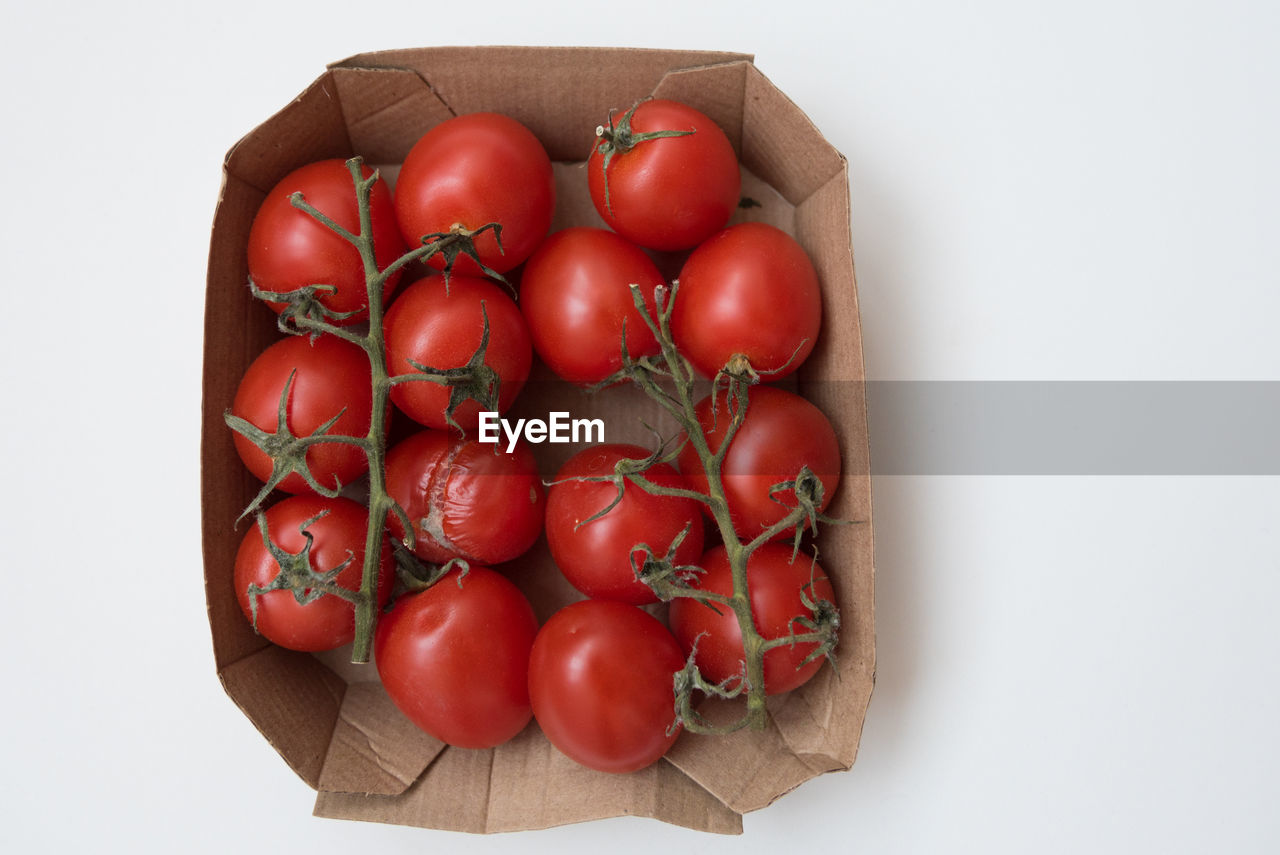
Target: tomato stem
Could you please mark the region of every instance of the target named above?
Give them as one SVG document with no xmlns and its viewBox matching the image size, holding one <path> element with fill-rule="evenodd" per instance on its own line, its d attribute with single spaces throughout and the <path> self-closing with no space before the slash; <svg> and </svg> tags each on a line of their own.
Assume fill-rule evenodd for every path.
<svg viewBox="0 0 1280 855">
<path fill-rule="evenodd" d="M 356 190 L 360 227 L 359 235 L 348 238 L 360 252 L 365 272 L 369 326 L 363 345 L 370 361 L 372 397 L 370 426 L 367 436 L 367 454 L 369 466 L 369 515 L 366 533 L 365 558 L 359 597 L 355 606 L 355 633 L 351 661 L 364 664 L 369 660 L 377 614 L 378 560 L 385 535 L 387 514 L 391 501 L 385 489 L 386 414 L 389 403 L 390 384 L 386 365 L 383 332 L 383 287 L 388 274 L 379 271 L 373 241 L 370 192 L 378 177 L 376 170 L 368 179 L 363 178 L 362 159 L 354 158 L 347 162 Z"/>
</svg>

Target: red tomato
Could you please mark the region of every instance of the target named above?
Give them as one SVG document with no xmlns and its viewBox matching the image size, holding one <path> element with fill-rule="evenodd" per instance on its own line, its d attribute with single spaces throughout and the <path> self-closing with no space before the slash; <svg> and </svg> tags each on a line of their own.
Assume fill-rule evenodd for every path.
<svg viewBox="0 0 1280 855">
<path fill-rule="evenodd" d="M 664 279 L 648 255 L 624 238 L 602 229 L 575 227 L 555 233 L 540 246 L 523 270 L 520 288 L 521 307 L 538 354 L 559 377 L 586 386 L 605 380 L 621 368 L 621 338 L 625 321 L 628 352 L 633 358 L 658 353 L 658 342 L 634 305 L 630 284 L 640 284 L 651 315 L 655 312 L 654 290 Z"/>
<path fill-rule="evenodd" d="M 675 564 L 694 564 L 702 553 L 704 533 L 699 502 L 691 499 L 653 495 L 632 484 L 625 484 L 622 500 L 603 516 L 583 525 L 577 525 L 607 507 L 617 496 L 617 488 L 609 482 L 566 481 L 570 478 L 611 475 L 619 459 L 645 459 L 651 452 L 637 445 L 598 445 L 581 450 L 561 468 L 547 496 L 547 537 L 553 560 L 575 588 L 590 597 L 613 600 L 639 605 L 657 601 L 651 589 L 637 578 L 630 559 L 637 544 L 647 544 L 657 559 L 665 556 L 672 542 L 687 525 L 690 530 L 676 551 Z M 668 465 L 659 464 L 645 472 L 648 478 L 661 486 L 688 488 L 686 480 Z M 646 553 L 636 550 L 636 561 L 642 565 Z"/>
<path fill-rule="evenodd" d="M 386 460 L 386 487 L 388 495 L 402 507 L 415 528 L 415 553 L 426 561 L 440 563 L 455 557 L 483 565 L 508 561 L 526 552 L 541 534 L 544 515 L 544 491 L 532 453 L 522 441 L 510 454 L 489 444 L 464 439 L 451 432 L 425 430 L 407 438 L 389 450 Z M 403 525 L 395 513 L 388 516 L 390 529 L 396 537 L 404 537 Z"/>
<path fill-rule="evenodd" d="M 641 246 L 659 250 L 682 250 L 695 246 L 727 223 L 740 199 L 740 173 L 736 155 L 726 135 L 714 121 L 696 109 L 674 101 L 657 99 L 643 102 L 619 122 L 614 133 L 617 149 L 608 162 L 606 201 L 605 139 L 598 140 L 587 163 L 589 189 L 596 208 L 609 227 Z M 628 149 L 634 136 L 661 131 L 693 131 L 690 135 L 643 139 Z"/>
<path fill-rule="evenodd" d="M 268 347 L 249 367 L 239 385 L 230 412 L 267 432 L 278 433 L 278 409 L 281 395 L 292 374 L 287 406 L 286 428 L 296 437 L 309 436 L 331 418 L 339 416 L 327 435 L 366 436 L 370 428 L 372 403 L 371 372 L 367 355 L 359 347 L 327 334 L 312 342 L 308 336 L 289 336 Z M 310 472 L 324 488 L 352 483 L 368 469 L 368 461 L 361 450 L 351 445 L 325 442 L 312 446 L 305 455 Z M 266 482 L 272 473 L 272 459 L 252 442 L 238 432 L 234 434 L 235 447 L 248 469 L 259 479 Z M 293 472 L 278 485 L 289 493 L 314 493 L 301 476 Z"/>
<path fill-rule="evenodd" d="M 418 727 L 445 743 L 466 748 L 490 748 L 509 740 L 523 729 L 532 717 L 527 680 L 530 650 L 539 627 L 531 606 L 520 590 L 500 573 L 474 564 L 466 573 L 454 568 L 428 590 L 399 598 L 390 612 L 380 617 L 375 634 L 374 653 L 381 682 L 394 702 Z"/>
<path fill-rule="evenodd" d="M 418 281 L 406 289 L 388 310 L 384 323 L 388 373 L 393 377 L 418 373 L 409 360 L 438 370 L 465 367 L 481 343 L 486 314 L 490 332 L 484 363 L 495 371 L 500 379 L 498 412 L 506 412 L 528 378 L 532 362 L 532 351 L 527 327 L 518 307 L 499 287 L 485 279 L 452 274 L 447 289 L 443 275 L 434 275 Z M 395 384 L 390 399 L 407 415 L 426 426 L 441 429 L 450 428 L 445 415 L 452 391 L 447 387 L 424 379 Z M 476 428 L 482 405 L 472 398 L 461 403 L 454 412 L 455 422 L 470 432 Z"/>
<path fill-rule="evenodd" d="M 752 554 L 746 564 L 752 614 L 758 633 L 767 640 L 806 633 L 808 628 L 791 622 L 797 618 L 812 619 L 812 611 L 803 603 L 802 594 L 815 604 L 819 599 L 835 604 L 835 594 L 826 574 L 802 552 L 792 561 L 792 547 L 777 543 L 763 545 Z M 670 605 L 669 623 L 686 656 L 697 642 L 696 663 L 705 679 L 718 684 L 742 672 L 743 646 L 740 626 L 734 612 L 725 606 L 705 604 L 689 598 L 676 598 Z M 812 643 L 779 646 L 765 653 L 763 665 L 766 693 L 771 695 L 791 691 L 807 681 L 822 667 L 823 656 L 801 666 L 802 661 L 818 647 Z M 709 549 L 700 564 L 707 571 L 693 583 L 694 587 L 726 595 L 734 593 L 729 559 L 723 545 Z"/>
<path fill-rule="evenodd" d="M 572 604 L 553 615 L 538 633 L 529 661 L 529 689 L 535 718 L 552 745 L 579 764 L 598 771 L 624 773 L 644 768 L 664 756 L 679 734 L 666 732 L 674 720 L 673 675 L 685 665 L 679 646 L 660 621 L 636 607 L 612 601 L 588 600 Z"/>
<path fill-rule="evenodd" d="M 746 415 L 737 431 L 722 465 L 721 476 L 735 529 L 740 536 L 749 540 L 784 517 L 795 504 L 794 492 L 786 489 L 771 497 L 770 490 L 776 484 L 794 480 L 805 464 L 819 478 L 824 488 L 819 510 L 825 509 L 833 497 L 841 474 L 841 457 L 835 431 L 828 419 L 816 406 L 798 395 L 770 386 L 751 387 Z M 709 396 L 698 403 L 695 410 L 711 451 L 718 451 L 729 424 L 728 404 L 721 389 L 714 417 Z M 677 461 L 695 489 L 707 491 L 707 477 L 692 444 L 685 444 Z"/>
<path fill-rule="evenodd" d="M 501 225 L 501 250 L 492 230 L 477 237 L 477 250 L 483 264 L 502 274 L 527 259 L 548 231 L 554 210 L 555 194 L 551 163 L 539 140 L 518 121 L 495 113 L 473 113 L 450 119 L 428 131 L 411 149 L 399 174 L 395 194 L 396 211 L 403 236 L 411 247 L 420 246 L 423 235 L 448 232 L 457 225 L 472 231 L 492 221 Z M 460 256 L 454 269 L 459 273 L 480 274 L 479 268 L 472 259 Z M 438 253 L 427 262 L 442 269 L 443 260 Z"/>
<path fill-rule="evenodd" d="M 252 223 L 248 245 L 249 275 L 261 290 L 284 293 L 317 283 L 337 287 L 337 292 L 317 295 L 321 303 L 335 313 L 359 312 L 348 319 L 330 319 L 341 326 L 367 317 L 367 295 L 365 271 L 358 249 L 307 213 L 294 207 L 288 199 L 293 192 L 301 192 L 307 202 L 355 235 L 361 230 L 354 183 L 345 161 L 334 159 L 311 163 L 290 173 L 269 192 Z M 370 192 L 370 200 L 375 256 L 381 270 L 407 251 L 396 222 L 391 192 L 385 181 L 379 179 Z M 388 299 L 400 276 L 397 272 L 384 283 L 383 298 Z M 266 303 L 279 314 L 285 303 Z M 363 175 L 370 176 L 374 171 L 365 165 Z"/>
<path fill-rule="evenodd" d="M 806 252 L 793 238 L 773 226 L 755 222 L 736 225 L 711 237 L 691 254 L 679 274 L 679 288 L 671 321 L 673 337 L 681 351 L 704 376 L 713 377 L 736 354 L 744 354 L 768 382 L 792 374 L 814 349 L 823 316 L 818 276 Z"/>
<path fill-rule="evenodd" d="M 287 554 L 298 555 L 308 546 L 300 527 L 323 513 L 306 528 L 312 539 L 309 554 L 311 568 L 320 575 L 347 564 L 334 581 L 339 586 L 355 592 L 361 587 L 368 509 L 348 499 L 298 496 L 285 498 L 264 513 L 270 540 Z M 301 651 L 326 651 L 351 642 L 355 634 L 355 611 L 352 603 L 328 592 L 309 602 L 300 604 L 291 590 L 272 590 L 256 596 L 256 627 L 259 633 L 279 646 Z M 253 623 L 253 606 L 248 589 L 252 585 L 262 588 L 271 584 L 281 572 L 280 565 L 265 545 L 261 530 L 256 525 L 244 536 L 235 560 L 234 587 L 244 615 Z M 389 600 L 394 579 L 394 563 L 389 543 L 384 538 L 380 557 L 377 598 L 380 607 Z"/>
</svg>

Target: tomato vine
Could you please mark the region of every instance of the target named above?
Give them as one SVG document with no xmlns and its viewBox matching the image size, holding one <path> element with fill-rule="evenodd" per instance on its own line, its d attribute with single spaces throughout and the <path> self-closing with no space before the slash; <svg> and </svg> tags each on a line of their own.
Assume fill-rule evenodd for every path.
<svg viewBox="0 0 1280 855">
<path fill-rule="evenodd" d="M 680 283 L 674 280 L 670 286 L 658 286 L 654 295 L 656 311 L 649 311 L 639 286 L 631 286 L 634 304 L 661 347 L 658 355 L 632 358 L 627 349 L 625 327 L 622 338 L 622 369 L 601 386 L 629 379 L 675 419 L 701 462 L 707 478 L 707 492 L 657 484 L 643 474 L 650 466 L 676 458 L 681 449 L 667 450 L 668 442 L 644 460 L 620 460 L 612 476 L 597 476 L 591 480 L 612 480 L 621 495 L 625 480 L 652 494 L 690 498 L 703 503 L 712 515 L 727 553 L 733 580 L 732 595 L 698 589 L 694 584 L 702 568 L 673 563 L 676 543 L 661 557 L 642 544 L 637 547 L 647 557 L 634 569 L 663 602 L 682 596 L 732 610 L 737 619 L 743 641 L 743 672 L 716 684 L 704 679 L 696 663 L 696 645 L 673 679 L 676 717 L 672 727 L 682 726 L 691 732 L 724 734 L 744 728 L 763 729 L 767 721 L 763 655 L 775 647 L 800 644 L 817 645 L 806 662 L 822 655 L 832 659 L 838 642 L 839 614 L 833 603 L 821 598 L 804 600 L 811 616 L 794 621 L 789 635 L 764 639 L 753 616 L 747 577 L 747 561 L 759 547 L 793 530 L 793 561 L 799 551 L 805 531 L 816 532 L 819 524 L 845 523 L 823 514 L 824 483 L 805 465 L 792 480 L 773 484 L 769 492 L 776 502 L 780 494 L 791 492 L 796 500 L 785 516 L 746 541 L 734 527 L 721 470 L 734 437 L 745 419 L 750 399 L 749 387 L 760 379 L 736 358 L 716 377 L 716 387 L 724 383 L 728 425 L 717 449 L 712 451 L 698 419 L 694 396 L 695 370 L 676 345 L 671 329 L 671 318 Z M 746 695 L 746 714 L 727 725 L 714 725 L 699 714 L 695 705 L 699 693 L 727 699 Z M 796 633 L 795 624 L 807 631 Z"/>
<path fill-rule="evenodd" d="M 250 289 L 259 300 L 287 303 L 278 320 L 279 330 L 292 335 L 332 335 L 360 347 L 367 355 L 371 371 L 372 404 L 370 426 L 365 437 L 329 434 L 337 416 L 306 437 L 293 437 L 286 423 L 289 383 L 281 394 L 275 432 L 265 431 L 227 412 L 224 418 L 230 428 L 240 433 L 273 458 L 271 477 L 240 517 L 256 512 L 272 490 L 291 472 L 298 472 L 320 495 L 336 495 L 344 485 L 321 486 L 307 469 L 305 450 L 319 443 L 343 443 L 359 447 L 368 458 L 369 511 L 361 588 L 350 597 L 355 605 L 355 633 L 351 661 L 362 664 L 369 660 L 377 617 L 379 557 L 389 514 L 395 513 L 404 525 L 406 545 L 412 549 L 414 530 L 403 509 L 389 496 L 386 487 L 387 415 L 392 384 L 415 379 L 451 387 L 449 419 L 454 408 L 472 392 L 487 400 L 496 399 L 498 378 L 485 370 L 484 357 L 489 339 L 487 316 L 480 345 L 465 367 L 458 369 L 440 369 L 414 364 L 418 374 L 390 378 L 386 363 L 383 323 L 385 311 L 383 288 L 388 280 L 412 262 L 439 254 L 446 260 L 446 286 L 453 263 L 460 255 L 472 258 L 485 274 L 505 284 L 506 279 L 480 262 L 474 238 L 489 230 L 500 240 L 501 226 L 492 222 L 473 230 L 457 227 L 448 232 L 422 235 L 421 244 L 379 270 L 374 244 L 370 194 L 380 175 L 375 170 L 365 178 L 362 157 L 346 160 L 353 182 L 359 214 L 359 232 L 352 232 L 309 203 L 299 191 L 292 194 L 289 202 L 359 250 L 364 269 L 369 324 L 362 331 L 330 322 L 344 320 L 344 314 L 330 312 L 318 304 L 317 295 L 330 289 L 327 285 L 310 285 L 288 293 L 263 292 L 250 280 Z M 414 578 L 438 577 L 439 573 L 412 567 L 414 560 L 406 549 L 396 549 L 397 560 Z"/>
</svg>

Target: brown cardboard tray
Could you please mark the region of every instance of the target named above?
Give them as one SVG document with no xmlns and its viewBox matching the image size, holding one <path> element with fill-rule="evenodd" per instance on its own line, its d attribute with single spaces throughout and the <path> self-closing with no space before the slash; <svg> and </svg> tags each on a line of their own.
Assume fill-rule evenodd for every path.
<svg viewBox="0 0 1280 855">
<path fill-rule="evenodd" d="M 317 790 L 316 815 L 479 832 L 532 829 L 618 815 L 643 815 L 701 830 L 738 834 L 743 813 L 763 807 L 815 775 L 851 767 L 874 679 L 873 543 L 862 345 L 851 247 L 848 175 L 845 161 L 798 108 L 744 54 L 600 48 L 448 47 L 367 53 L 334 64 L 297 98 L 234 145 L 227 155 L 211 241 L 206 303 L 201 462 L 204 560 L 207 599 L 217 672 L 227 692 L 300 777 Z M 817 347 L 798 374 L 797 387 L 831 418 L 840 439 L 845 472 L 829 513 L 861 524 L 829 527 L 821 534 L 821 558 L 836 587 L 843 623 L 837 662 L 799 690 L 771 700 L 769 728 L 720 738 L 683 734 L 667 757 L 648 769 L 621 777 L 587 770 L 558 754 L 533 723 L 511 742 L 489 751 L 449 748 L 417 730 L 394 708 L 377 683 L 374 667 L 345 664 L 343 652 L 319 657 L 279 649 L 255 634 L 241 615 L 230 583 L 234 556 L 245 527 L 234 520 L 260 487 L 240 463 L 223 420 L 241 374 L 256 355 L 278 337 L 273 313 L 253 300 L 247 287 L 246 242 L 251 221 L 266 192 L 290 170 L 314 160 L 359 154 L 394 178 L 395 168 L 424 131 L 454 114 L 493 110 L 519 119 L 539 137 L 556 165 L 558 200 L 554 229 L 576 224 L 602 225 L 588 198 L 581 169 L 603 117 L 649 95 L 683 100 L 713 117 L 727 133 L 742 161 L 745 193 L 763 204 L 741 211 L 734 219 L 763 219 L 790 231 L 810 253 L 822 281 L 824 325 Z M 637 415 L 662 422 L 641 392 L 617 387 L 591 397 L 536 368 L 515 415 L 544 415 L 553 409 L 605 420 L 608 442 L 650 441 Z M 529 594 L 541 620 L 576 596 L 556 571 L 543 542 L 503 570 Z M 573 446 L 536 446 L 544 472 L 551 472 L 574 450 Z M 658 259 L 670 276 L 678 269 L 679 257 Z"/>
</svg>

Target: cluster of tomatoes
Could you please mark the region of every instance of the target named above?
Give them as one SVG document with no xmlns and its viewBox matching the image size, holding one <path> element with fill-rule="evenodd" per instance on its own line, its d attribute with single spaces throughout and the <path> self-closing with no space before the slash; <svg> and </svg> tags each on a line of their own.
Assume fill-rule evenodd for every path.
<svg viewBox="0 0 1280 855">
<path fill-rule="evenodd" d="M 388 695 L 420 727 L 452 746 L 491 747 L 516 736 L 533 716 L 558 749 L 589 768 L 625 773 L 655 762 L 673 743 L 673 678 L 692 652 L 705 680 L 727 684 L 744 676 L 739 620 L 731 610 L 676 596 L 666 625 L 641 607 L 658 599 L 636 570 L 647 555 L 701 568 L 688 584 L 729 596 L 734 592 L 729 560 L 698 499 L 653 493 L 613 478 L 618 461 L 648 459 L 650 449 L 599 444 L 582 450 L 545 487 L 526 443 L 496 447 L 475 438 L 481 409 L 507 410 L 529 376 L 534 352 L 564 381 L 598 385 L 623 368 L 623 343 L 632 360 L 657 355 L 660 342 L 632 299 L 637 285 L 651 314 L 664 279 L 645 250 L 689 251 L 669 326 L 678 349 L 701 374 L 712 378 L 735 358 L 769 382 L 791 373 L 813 349 L 822 319 L 818 278 L 804 250 L 783 231 L 757 222 L 725 227 L 740 200 L 739 168 L 733 148 L 713 120 L 680 103 L 650 99 L 601 129 L 587 169 L 592 199 L 610 229 L 575 227 L 548 234 L 556 199 L 551 162 L 536 137 L 518 121 L 496 114 L 461 115 L 430 130 L 407 155 L 393 192 L 380 178 L 369 193 L 368 212 L 378 273 L 431 236 L 465 234 L 475 253 L 423 259 L 438 271 L 398 289 L 401 270 L 387 277 L 372 326 L 381 329 L 391 404 L 423 427 L 386 450 L 383 485 L 397 509 L 376 539 L 367 535 L 368 507 L 337 490 L 362 481 L 369 464 L 366 448 L 342 438 L 368 435 L 378 398 L 371 365 L 366 263 L 350 236 L 362 233 L 352 173 L 342 161 L 320 161 L 295 170 L 269 193 L 252 226 L 248 248 L 249 275 L 275 311 L 297 311 L 301 294 L 330 332 L 282 337 L 251 363 L 230 412 L 255 430 L 237 430 L 236 447 L 251 473 L 291 495 L 266 509 L 241 543 L 234 584 L 244 612 L 261 634 L 287 648 L 316 652 L 350 643 L 355 629 L 351 593 L 359 588 L 367 544 L 380 543 L 375 663 Z M 785 518 L 795 498 L 779 488 L 805 466 L 821 480 L 824 507 L 839 481 L 840 457 L 834 428 L 816 406 L 782 388 L 753 386 L 746 414 L 722 462 L 722 481 L 734 529 L 748 539 Z M 787 542 L 771 542 L 753 551 L 747 568 L 754 620 L 764 639 L 789 636 L 816 601 L 836 599 L 824 572 Z M 508 576 L 544 530 L 556 565 L 586 599 L 563 608 L 540 627 L 530 603 Z M 765 656 L 765 688 L 772 694 L 800 686 L 822 663 L 806 660 L 815 644 L 778 645 Z M 455 563 L 434 585 L 395 598 L 396 562 L 388 533 L 428 565 Z M 652 484 L 708 492 L 704 462 L 689 443 L 674 466 L 657 462 L 643 473 Z M 710 397 L 695 408 L 710 450 L 717 451 L 727 430 L 723 392 L 717 409 Z M 310 437 L 304 464 L 283 476 L 276 453 L 283 442 Z M 485 274 L 517 272 L 519 303 Z"/>
</svg>

